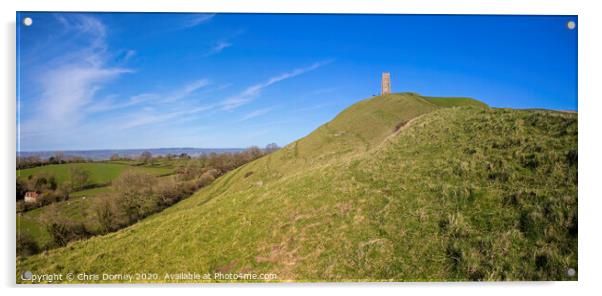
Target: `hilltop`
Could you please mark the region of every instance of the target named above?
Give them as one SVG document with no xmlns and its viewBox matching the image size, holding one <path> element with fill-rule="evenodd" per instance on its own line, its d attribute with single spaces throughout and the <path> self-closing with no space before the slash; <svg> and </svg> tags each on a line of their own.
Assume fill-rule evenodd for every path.
<svg viewBox="0 0 602 296">
<path fill-rule="evenodd" d="M 79 242 L 35 256 L 17 259 L 17 275 L 29 269 L 35 273 L 70 272 L 103 273 L 158 273 L 161 282 L 165 273 L 195 272 L 200 273 L 275 273 L 281 281 L 329 281 L 518 280 L 567 280 L 566 269 L 577 267 L 577 114 L 534 110 L 493 109 L 474 99 L 424 97 L 417 94 L 405 93 L 373 97 L 356 103 L 308 135 L 269 155 L 256 160 L 226 174 L 188 199 L 121 231 Z"/>
</svg>

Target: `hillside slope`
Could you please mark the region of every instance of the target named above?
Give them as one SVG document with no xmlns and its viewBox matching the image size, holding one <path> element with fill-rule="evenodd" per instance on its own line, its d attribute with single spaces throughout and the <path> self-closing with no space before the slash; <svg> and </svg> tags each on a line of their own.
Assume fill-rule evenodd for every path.
<svg viewBox="0 0 602 296">
<path fill-rule="evenodd" d="M 225 175 L 187 200 L 122 231 L 80 242 L 39 255 L 17 259 L 17 274 L 29 270 L 36 272 L 136 273 L 156 272 L 161 282 L 165 273 L 193 272 L 202 273 L 275 273 L 280 281 L 356 281 L 360 280 L 395 281 L 426 280 L 567 279 L 566 268 L 577 268 L 577 115 L 557 112 L 492 109 L 474 106 L 445 108 L 441 105 L 458 105 L 441 100 L 436 104 L 415 94 L 395 94 L 368 99 L 352 106 L 309 135 L 266 157 L 259 159 Z"/>
<path fill-rule="evenodd" d="M 480 101 L 470 98 L 455 97 L 453 98 L 429 97 L 422 97 L 426 100 L 440 107 L 453 107 L 472 106 L 482 108 L 487 108 L 488 106 L 484 103 Z"/>
</svg>

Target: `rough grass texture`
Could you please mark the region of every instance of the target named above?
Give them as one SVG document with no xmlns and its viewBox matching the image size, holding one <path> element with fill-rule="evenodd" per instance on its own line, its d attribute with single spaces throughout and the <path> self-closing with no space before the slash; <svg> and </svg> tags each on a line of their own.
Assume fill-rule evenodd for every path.
<svg viewBox="0 0 602 296">
<path fill-rule="evenodd" d="M 45 254 L 17 259 L 17 275 L 29 269 L 37 273 L 66 272 L 107 273 L 159 273 L 159 282 L 165 273 L 191 272 L 206 273 L 276 273 L 279 281 L 363 281 L 576 280 L 565 275 L 568 268 L 577 268 L 577 115 L 550 111 L 529 111 L 490 109 L 483 106 L 440 108 L 459 104 L 438 99 L 436 104 L 415 94 L 394 94 L 369 99 L 352 106 L 309 135 L 266 157 L 254 161 L 223 176 L 191 197 L 162 212 L 118 232 L 73 243 Z"/>
</svg>

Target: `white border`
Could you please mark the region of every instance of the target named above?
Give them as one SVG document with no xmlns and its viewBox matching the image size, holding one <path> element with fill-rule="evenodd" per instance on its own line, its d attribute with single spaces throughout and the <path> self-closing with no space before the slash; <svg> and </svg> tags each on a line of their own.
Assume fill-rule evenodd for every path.
<svg viewBox="0 0 602 296">
<path fill-rule="evenodd" d="M 600 146 L 602 99 L 600 88 L 601 52 L 600 33 L 602 14 L 594 1 L 526 0 L 459 0 L 453 1 L 421 0 L 372 0 L 368 1 L 350 0 L 224 0 L 220 1 L 210 0 L 201 1 L 179 0 L 142 1 L 128 0 L 92 0 L 79 2 L 64 0 L 23 0 L 17 3 L 1 1 L 2 35 L 0 50 L 1 65 L 0 78 L 2 94 L 2 152 L 0 156 L 2 167 L 0 180 L 3 194 L 2 222 L 3 236 L 0 244 L 2 265 L 0 279 L 5 289 L 14 288 L 15 246 L 14 194 L 15 128 L 15 11 L 112 11 L 181 12 L 264 12 L 287 13 L 393 13 L 416 14 L 549 14 L 578 15 L 579 45 L 579 180 L 579 282 L 520 283 L 431 283 L 371 284 L 286 284 L 264 285 L 198 285 L 202 290 L 178 286 L 176 293 L 216 293 L 299 294 L 322 292 L 332 293 L 336 291 L 324 291 L 335 287 L 339 293 L 362 294 L 369 292 L 364 288 L 379 288 L 378 294 L 409 293 L 479 295 L 507 295 L 519 292 L 553 295 L 570 295 L 574 293 L 600 291 L 600 234 L 601 198 L 598 178 L 602 169 Z M 71 287 L 39 290 L 16 287 L 20 290 L 3 291 L 22 295 L 39 294 L 81 295 L 82 292 L 102 295 L 109 291 L 101 289 L 89 289 L 85 292 Z M 160 289 L 148 289 L 138 292 L 161 295 L 168 291 Z M 302 291 L 288 289 L 282 290 L 287 287 L 302 287 L 311 289 Z"/>
<path fill-rule="evenodd" d="M 142 4 L 137 1 L 86 1 L 86 3 L 74 3 L 70 1 L 35 1 L 29 0 L 18 4 L 16 9 L 24 11 L 28 10 L 39 11 L 51 10 L 56 11 L 111 11 L 138 12 L 142 11 L 153 12 L 263 12 L 286 13 L 395 13 L 444 14 L 579 14 L 578 1 L 547 0 L 545 4 L 535 5 L 538 1 L 502 0 L 467 0 L 451 1 L 429 0 L 414 1 L 404 0 L 303 0 L 290 0 L 286 1 L 278 0 L 206 0 L 201 3 L 193 3 L 189 0 L 147 1 Z"/>
</svg>

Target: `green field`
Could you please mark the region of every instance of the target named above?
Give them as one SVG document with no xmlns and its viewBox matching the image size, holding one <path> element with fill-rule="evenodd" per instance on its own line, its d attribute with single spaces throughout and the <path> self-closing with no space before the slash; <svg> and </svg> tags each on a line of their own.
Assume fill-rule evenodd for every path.
<svg viewBox="0 0 602 296">
<path fill-rule="evenodd" d="M 92 189 L 81 191 L 74 195 L 67 201 L 56 203 L 57 210 L 62 216 L 66 217 L 71 221 L 76 222 L 93 221 L 88 217 L 93 214 L 90 211 L 91 202 L 96 195 L 101 192 L 108 192 L 111 187 L 100 187 Z M 46 206 L 40 208 L 34 209 L 17 215 L 17 233 L 28 235 L 34 239 L 38 246 L 43 247 L 51 242 L 51 238 L 42 221 L 44 214 L 49 208 Z M 93 223 L 87 226 L 91 229 L 95 229 L 99 226 Z M 94 192 L 94 194 L 85 194 L 85 192 Z"/>
<path fill-rule="evenodd" d="M 566 268 L 577 268 L 577 114 L 546 111 L 495 109 L 463 99 L 427 98 L 408 93 L 374 97 L 355 104 L 307 136 L 274 153 L 229 172 L 191 197 L 132 226 L 111 234 L 71 243 L 66 247 L 17 260 L 17 275 L 28 269 L 34 273 L 71 272 L 102 273 L 129 273 L 154 272 L 159 274 L 185 272 L 212 273 L 276 273 L 279 281 L 354 281 L 577 280 L 566 276 Z"/>
<path fill-rule="evenodd" d="M 54 176 L 59 184 L 63 182 L 68 181 L 71 167 L 78 167 L 90 172 L 90 182 L 94 184 L 107 184 L 121 174 L 124 170 L 129 169 L 141 170 L 156 175 L 162 175 L 171 173 L 172 169 L 164 166 L 160 167 L 133 166 L 123 163 L 99 162 L 92 163 L 74 163 L 49 165 L 26 169 L 21 170 L 17 170 L 17 178 L 26 178 L 32 175 L 48 174 Z"/>
<path fill-rule="evenodd" d="M 54 175 L 59 184 L 68 180 L 71 168 L 75 166 L 82 168 L 90 173 L 90 182 L 92 185 L 101 186 L 70 193 L 70 200 L 56 203 L 57 208 L 60 214 L 75 222 L 79 222 L 88 221 L 87 217 L 91 214 L 89 209 L 92 199 L 99 194 L 105 193 L 111 190 L 109 183 L 123 172 L 130 169 L 142 171 L 159 176 L 171 174 L 173 171 L 173 167 L 165 163 L 157 164 L 150 166 L 145 166 L 133 161 L 122 161 L 118 163 L 110 162 L 82 163 L 77 163 L 50 165 L 22 170 L 17 170 L 17 177 L 22 178 L 26 178 L 31 175 L 38 175 L 43 174 Z M 43 247 L 49 243 L 51 239 L 44 225 L 41 221 L 41 217 L 49 208 L 45 206 L 17 215 L 17 233 L 27 235 L 33 238 L 40 247 Z M 97 225 L 87 225 L 92 229 L 96 229 Z"/>
</svg>

